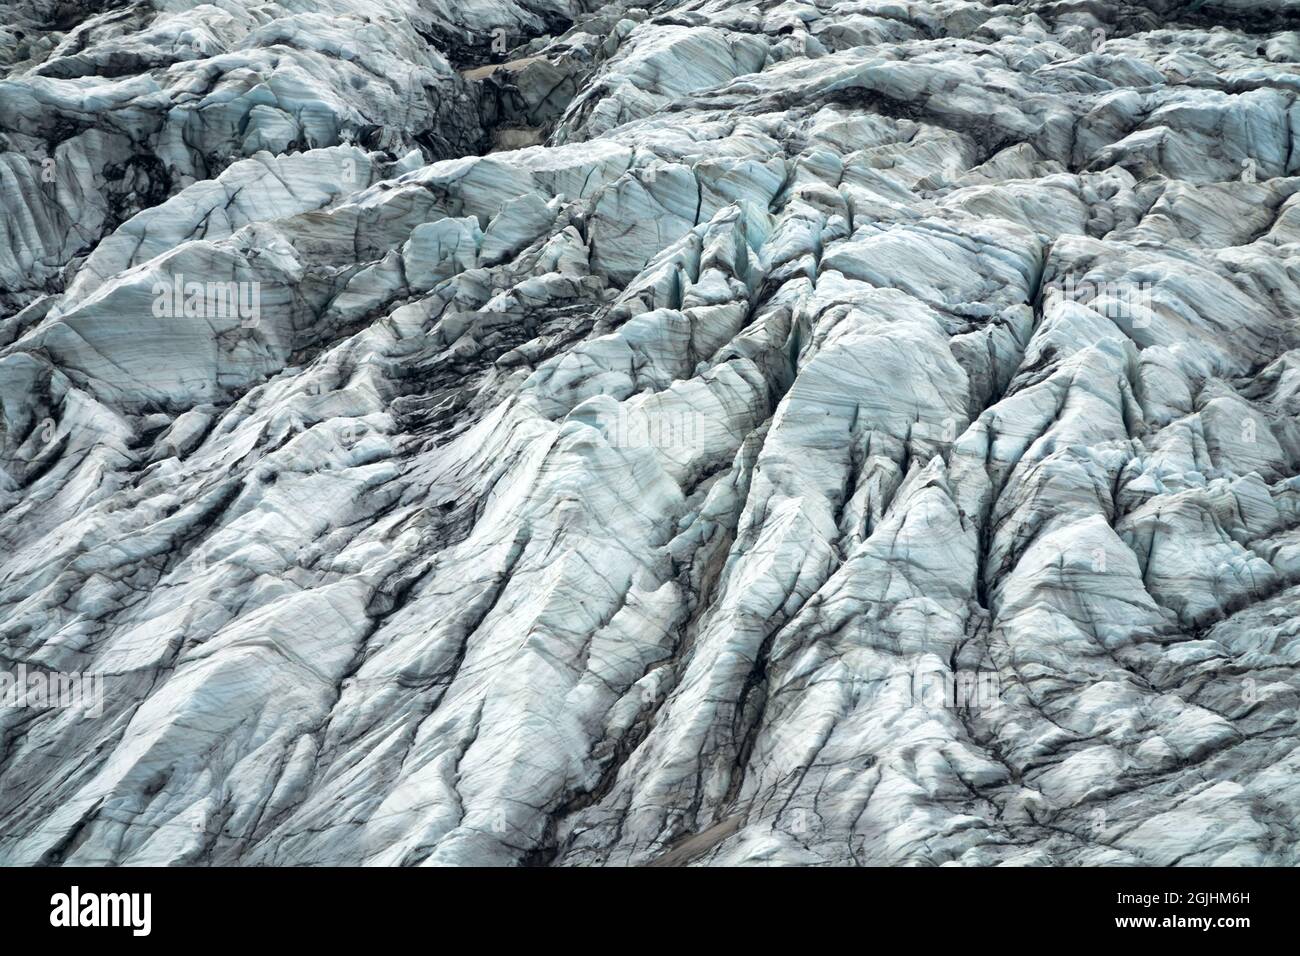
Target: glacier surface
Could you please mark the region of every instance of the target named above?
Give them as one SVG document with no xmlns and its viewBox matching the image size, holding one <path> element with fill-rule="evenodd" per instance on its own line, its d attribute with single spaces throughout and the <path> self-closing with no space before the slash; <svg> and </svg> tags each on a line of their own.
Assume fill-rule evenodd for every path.
<svg viewBox="0 0 1300 956">
<path fill-rule="evenodd" d="M 0 35 L 0 669 L 103 680 L 95 708 L 27 700 L 0 709 L 0 862 L 9 864 L 476 865 L 1295 865 L 1300 853 L 1300 2 L 1293 0 L 978 2 L 974 0 L 271 0 L 118 0 L 94 11 L 58 0 L 7 0 Z"/>
</svg>

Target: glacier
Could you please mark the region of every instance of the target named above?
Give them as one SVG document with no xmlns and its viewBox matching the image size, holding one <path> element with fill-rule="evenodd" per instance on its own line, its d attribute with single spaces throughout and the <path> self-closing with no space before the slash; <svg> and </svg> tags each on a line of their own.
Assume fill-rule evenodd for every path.
<svg viewBox="0 0 1300 956">
<path fill-rule="evenodd" d="M 105 5 L 9 0 L 0 34 L 0 671 L 102 680 L 97 707 L 67 706 L 52 693 L 0 706 L 0 863 L 12 865 L 1110 865 L 1297 865 L 1300 850 L 1300 1 L 472 0 L 119 0 Z"/>
</svg>

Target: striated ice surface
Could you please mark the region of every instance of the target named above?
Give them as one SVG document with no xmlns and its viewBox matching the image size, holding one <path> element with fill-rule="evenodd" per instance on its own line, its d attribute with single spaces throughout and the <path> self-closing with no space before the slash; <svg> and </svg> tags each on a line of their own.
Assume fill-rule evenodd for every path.
<svg viewBox="0 0 1300 956">
<path fill-rule="evenodd" d="M 96 707 L 26 700 L 0 709 L 0 863 L 19 864 L 735 865 L 739 864 L 1296 865 L 1300 860 L 1300 5 L 1293 0 L 989 3 L 966 0 L 665 0 L 310 0 L 127 0 L 93 10 L 53 0 L 9 0 L 0 39 L 0 664 L 5 672 L 97 676 Z"/>
</svg>

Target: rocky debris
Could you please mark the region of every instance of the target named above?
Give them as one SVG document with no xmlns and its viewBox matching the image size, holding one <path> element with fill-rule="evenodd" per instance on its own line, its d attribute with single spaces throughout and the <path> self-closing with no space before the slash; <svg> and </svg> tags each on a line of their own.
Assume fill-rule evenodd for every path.
<svg viewBox="0 0 1300 956">
<path fill-rule="evenodd" d="M 507 54 L 503 60 L 495 56 L 487 63 L 463 72 L 466 79 L 482 85 L 478 91 L 484 129 L 491 130 L 494 147 L 507 150 L 537 145 L 545 140 L 578 93 L 602 62 L 617 52 L 622 41 L 648 16 L 643 8 L 608 4 L 594 13 L 579 18 L 567 32 L 558 37 L 539 37 Z"/>
<path fill-rule="evenodd" d="M 820 4 L 352 4 L 131 3 L 92 13 L 23 0 L 0 70 L 0 643 L 5 667 L 104 676 L 100 707 L 0 707 L 0 862 L 24 864 L 1297 864 L 1300 547 L 1300 120 L 1296 7 L 1286 0 L 994 5 L 957 0 Z"/>
</svg>

